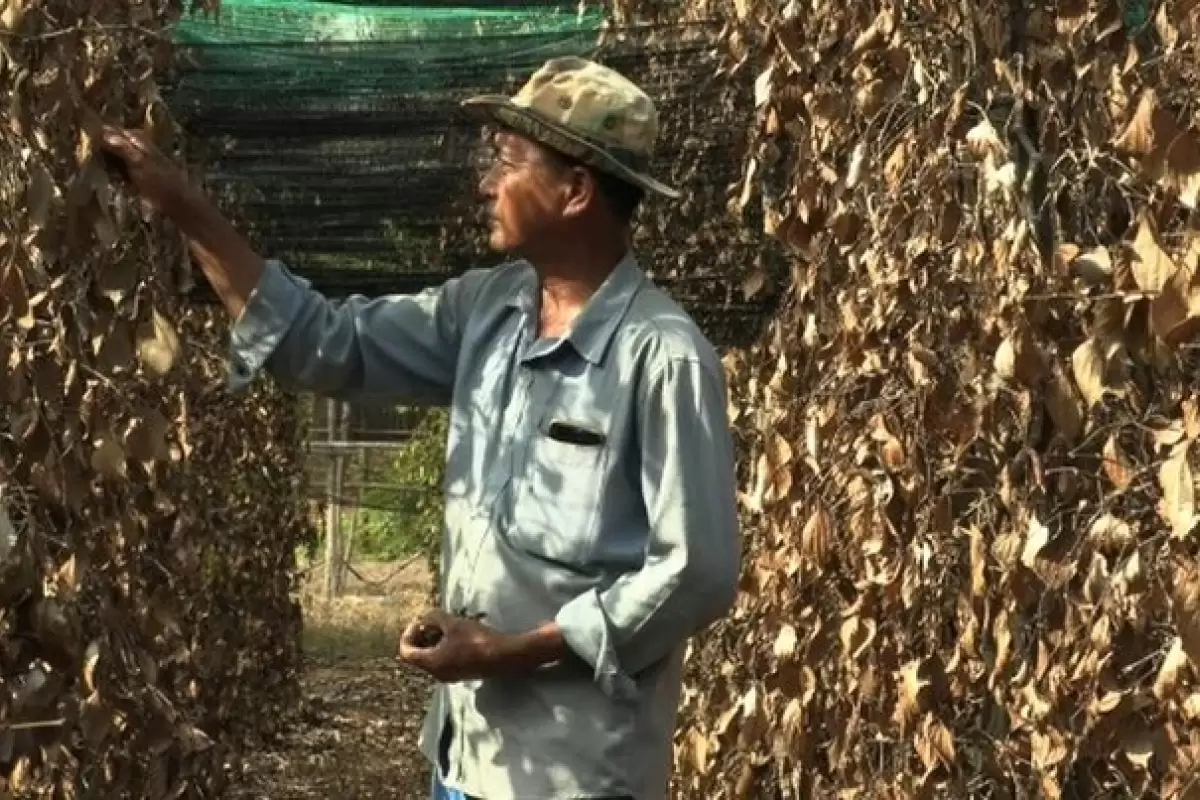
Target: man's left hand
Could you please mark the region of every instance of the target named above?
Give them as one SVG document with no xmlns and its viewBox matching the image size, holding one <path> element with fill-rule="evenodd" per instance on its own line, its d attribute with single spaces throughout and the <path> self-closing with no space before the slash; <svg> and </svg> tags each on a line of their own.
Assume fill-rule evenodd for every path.
<svg viewBox="0 0 1200 800">
<path fill-rule="evenodd" d="M 426 672 L 439 681 L 446 683 L 490 677 L 501 671 L 506 636 L 472 619 L 453 616 L 439 610 L 431 610 L 419 620 L 408 625 L 401 635 L 398 656 L 401 661 Z M 422 643 L 422 631 L 435 628 L 440 636 L 434 645 Z"/>
</svg>

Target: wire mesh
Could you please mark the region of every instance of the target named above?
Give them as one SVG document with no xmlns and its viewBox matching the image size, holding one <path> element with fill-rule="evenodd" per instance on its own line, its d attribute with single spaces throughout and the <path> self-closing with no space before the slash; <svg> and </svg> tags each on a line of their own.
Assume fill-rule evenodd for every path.
<svg viewBox="0 0 1200 800">
<path fill-rule="evenodd" d="M 730 193 L 741 173 L 742 124 L 752 111 L 751 76 L 719 75 L 716 23 L 611 27 L 598 8 L 571 3 L 479 4 L 472 7 L 371 5 L 287 0 L 225 0 L 220 18 L 188 18 L 177 29 L 177 58 L 167 95 L 187 134 L 190 153 L 202 166 L 208 188 L 264 252 L 283 259 L 325 293 L 336 296 L 418 290 L 471 267 L 497 263 L 498 256 L 487 251 L 476 187 L 482 140 L 478 126 L 459 114 L 458 102 L 473 93 L 514 91 L 549 56 L 571 54 L 590 56 L 623 72 L 644 87 L 658 103 L 664 130 L 652 169 L 685 191 L 685 200 L 674 205 L 651 200 L 639 219 L 638 251 L 649 273 L 687 307 L 719 345 L 743 345 L 757 336 L 777 297 L 770 288 L 747 300 L 738 277 L 759 265 L 769 274 L 781 274 L 781 261 L 773 245 L 727 211 Z"/>
</svg>

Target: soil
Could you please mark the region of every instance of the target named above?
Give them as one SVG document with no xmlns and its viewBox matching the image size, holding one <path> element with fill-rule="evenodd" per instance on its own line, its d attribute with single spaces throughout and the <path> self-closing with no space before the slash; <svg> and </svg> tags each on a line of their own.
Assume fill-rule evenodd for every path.
<svg viewBox="0 0 1200 800">
<path fill-rule="evenodd" d="M 370 800 L 415 800 L 429 796 L 429 770 L 416 746 L 429 685 L 388 658 L 351 659 L 309 665 L 303 678 L 304 702 L 296 722 L 275 749 L 254 753 L 244 765 L 239 785 L 229 796 L 238 800 L 310 800 L 321 799 Z"/>
<path fill-rule="evenodd" d="M 410 560 L 397 564 L 356 564 L 341 596 L 330 603 L 321 598 L 322 575 L 315 573 L 301 599 L 305 617 L 305 664 L 301 679 L 303 701 L 284 735 L 273 744 L 248 755 L 226 796 L 235 800 L 421 800 L 429 797 L 430 768 L 416 747 L 431 684 L 423 674 L 400 666 L 394 658 L 396 637 L 404 624 L 418 615 L 428 602 L 431 578 L 423 562 Z"/>
</svg>

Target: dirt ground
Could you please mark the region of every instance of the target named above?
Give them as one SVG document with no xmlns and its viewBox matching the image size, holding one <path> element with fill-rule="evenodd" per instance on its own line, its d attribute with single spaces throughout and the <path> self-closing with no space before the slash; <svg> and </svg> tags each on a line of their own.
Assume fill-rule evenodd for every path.
<svg viewBox="0 0 1200 800">
<path fill-rule="evenodd" d="M 425 608 L 431 579 L 422 561 L 405 563 L 355 565 L 358 576 L 350 575 L 344 596 L 328 604 L 317 594 L 321 576 L 313 574 L 311 587 L 304 592 L 306 670 L 302 678 L 303 700 L 297 722 L 278 746 L 251 755 L 228 797 L 238 800 L 419 800 L 428 796 L 429 773 L 416 745 L 429 685 L 424 678 L 398 666 L 393 657 L 399 626 Z"/>
</svg>

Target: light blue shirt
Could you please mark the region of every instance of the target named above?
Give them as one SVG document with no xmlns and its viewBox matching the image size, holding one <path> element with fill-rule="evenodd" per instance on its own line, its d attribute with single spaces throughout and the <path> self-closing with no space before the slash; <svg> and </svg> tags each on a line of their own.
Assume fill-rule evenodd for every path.
<svg viewBox="0 0 1200 800">
<path fill-rule="evenodd" d="M 447 612 L 485 615 L 486 625 L 517 633 L 556 620 L 576 657 L 519 677 L 438 685 L 422 735 L 421 748 L 436 763 L 443 733 L 449 746 L 445 785 L 488 800 L 555 800 L 630 795 L 642 800 L 665 798 L 686 640 L 730 610 L 736 592 L 740 557 L 734 465 L 722 365 L 714 349 L 686 313 L 644 274 L 632 254 L 620 263 L 560 340 L 537 339 L 538 282 L 532 267 L 523 261 L 466 273 L 419 294 L 330 303 L 278 262 L 271 261 L 232 332 L 231 383 L 237 389 L 264 369 L 286 388 L 341 398 L 384 398 L 399 404 L 446 404 L 450 409 L 445 490 L 446 512 L 440 594 Z"/>
</svg>

